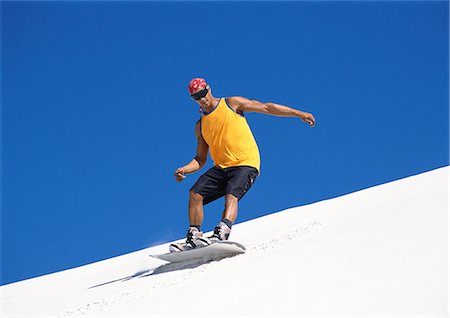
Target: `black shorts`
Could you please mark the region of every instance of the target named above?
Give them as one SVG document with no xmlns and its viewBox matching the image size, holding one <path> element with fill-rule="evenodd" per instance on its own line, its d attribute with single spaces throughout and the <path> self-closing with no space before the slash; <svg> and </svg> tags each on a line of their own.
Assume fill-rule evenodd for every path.
<svg viewBox="0 0 450 318">
<path fill-rule="evenodd" d="M 203 203 L 205 205 L 227 194 L 231 194 L 235 196 L 240 200 L 250 188 L 258 175 L 258 171 L 256 168 L 248 166 L 239 166 L 226 168 L 224 169 L 214 166 L 201 176 L 190 190 L 201 195 L 204 197 Z"/>
</svg>

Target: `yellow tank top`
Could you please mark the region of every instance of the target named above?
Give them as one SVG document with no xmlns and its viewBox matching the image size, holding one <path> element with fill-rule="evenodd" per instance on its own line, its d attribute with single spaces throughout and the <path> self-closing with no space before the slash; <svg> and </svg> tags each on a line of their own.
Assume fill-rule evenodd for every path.
<svg viewBox="0 0 450 318">
<path fill-rule="evenodd" d="M 260 172 L 260 157 L 258 147 L 247 121 L 244 116 L 237 113 L 227 104 L 225 98 L 221 98 L 217 106 L 209 113 L 203 113 L 201 117 L 201 132 L 204 139 L 208 145 L 211 157 L 215 165 L 224 168 L 236 166 L 250 166 L 255 168 Z"/>
</svg>

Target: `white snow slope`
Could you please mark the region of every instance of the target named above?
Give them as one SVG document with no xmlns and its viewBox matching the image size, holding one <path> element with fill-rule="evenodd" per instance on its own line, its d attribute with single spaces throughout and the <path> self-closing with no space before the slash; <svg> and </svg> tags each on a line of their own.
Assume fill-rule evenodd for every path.
<svg viewBox="0 0 450 318">
<path fill-rule="evenodd" d="M 448 317 L 448 254 L 449 166 L 425 173 L 360 191 L 351 194 L 305 206 L 294 208 L 235 225 L 230 239 L 246 244 L 248 253 L 216 262 L 173 268 L 147 255 L 166 252 L 169 243 L 77 268 L 2 286 L 2 317 L 38 317 L 109 316 L 182 317 L 309 316 L 419 316 Z"/>
</svg>

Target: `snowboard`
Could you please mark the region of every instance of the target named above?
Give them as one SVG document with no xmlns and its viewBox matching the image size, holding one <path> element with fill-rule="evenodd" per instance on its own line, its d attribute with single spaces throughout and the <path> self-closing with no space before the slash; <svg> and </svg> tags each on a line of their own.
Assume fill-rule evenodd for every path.
<svg viewBox="0 0 450 318">
<path fill-rule="evenodd" d="M 193 248 L 188 250 L 176 252 L 172 252 L 164 254 L 154 255 L 149 255 L 151 257 L 170 262 L 171 263 L 177 263 L 189 261 L 194 260 L 201 260 L 205 262 L 219 260 L 225 258 L 234 256 L 245 253 L 245 247 L 241 244 L 236 242 L 228 241 L 220 241 L 204 247 Z"/>
</svg>

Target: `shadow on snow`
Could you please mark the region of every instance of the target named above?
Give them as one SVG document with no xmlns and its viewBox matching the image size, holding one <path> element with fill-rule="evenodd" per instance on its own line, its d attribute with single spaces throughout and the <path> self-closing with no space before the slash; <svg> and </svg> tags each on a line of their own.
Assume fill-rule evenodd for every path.
<svg viewBox="0 0 450 318">
<path fill-rule="evenodd" d="M 170 263 L 164 264 L 156 268 L 152 268 L 147 270 L 139 271 L 132 275 L 107 282 L 89 287 L 88 289 L 96 288 L 114 283 L 130 281 L 131 279 L 147 277 L 159 274 L 180 270 L 189 269 L 195 268 L 208 263 L 212 262 L 214 260 L 204 259 L 195 259 L 184 262 L 176 263 Z"/>
</svg>

